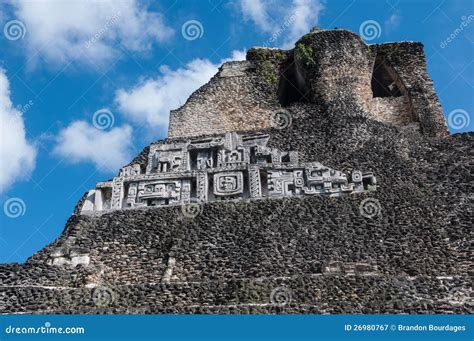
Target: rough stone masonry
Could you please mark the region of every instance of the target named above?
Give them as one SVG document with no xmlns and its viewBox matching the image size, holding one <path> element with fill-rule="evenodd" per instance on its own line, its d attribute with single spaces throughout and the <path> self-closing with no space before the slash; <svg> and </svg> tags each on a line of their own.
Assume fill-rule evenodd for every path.
<svg viewBox="0 0 474 341">
<path fill-rule="evenodd" d="M 473 313 L 472 270 L 473 133 L 449 135 L 444 116 L 428 74 L 422 43 L 408 42 L 367 45 L 357 35 L 346 30 L 312 30 L 296 43 L 293 50 L 254 48 L 248 51 L 246 61 L 225 63 L 209 82 L 195 92 L 182 107 L 170 113 L 169 138 L 152 143 L 111 180 L 99 183 L 81 199 L 58 239 L 21 264 L 0 264 L 0 313 Z"/>
</svg>

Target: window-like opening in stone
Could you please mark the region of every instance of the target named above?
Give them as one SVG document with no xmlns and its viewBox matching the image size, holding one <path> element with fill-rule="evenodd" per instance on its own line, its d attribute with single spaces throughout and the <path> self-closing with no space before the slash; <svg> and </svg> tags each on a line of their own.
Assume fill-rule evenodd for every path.
<svg viewBox="0 0 474 341">
<path fill-rule="evenodd" d="M 250 150 L 250 163 L 253 164 L 257 163 L 256 151 L 256 147 L 251 147 Z"/>
<path fill-rule="evenodd" d="M 168 171 L 170 167 L 170 163 L 168 162 L 160 162 L 160 167 L 159 165 L 160 172 L 168 172 Z"/>
<path fill-rule="evenodd" d="M 372 76 L 371 84 L 373 95 L 373 97 L 398 97 L 402 95 L 401 87 L 396 73 L 393 69 L 388 63 L 386 59 L 383 55 L 378 55 L 375 60 L 374 65 Z"/>
<path fill-rule="evenodd" d="M 263 164 L 271 164 L 272 162 L 272 160 L 271 155 L 260 155 L 258 159 L 258 163 Z"/>
<path fill-rule="evenodd" d="M 290 157 L 289 153 L 285 153 L 287 154 L 282 155 L 281 162 L 283 163 L 287 163 L 291 161 L 290 158 Z"/>
<path fill-rule="evenodd" d="M 295 191 L 295 187 L 294 184 L 288 184 L 287 189 L 288 187 L 288 193 L 292 193 L 290 194 L 293 195 Z"/>
<path fill-rule="evenodd" d="M 308 92 L 306 88 L 304 79 L 302 75 L 298 72 L 296 67 L 294 63 L 292 63 L 291 66 L 286 67 L 280 76 L 279 84 L 278 89 L 278 100 L 282 106 L 287 106 L 295 102 L 308 102 L 307 98 Z"/>
<path fill-rule="evenodd" d="M 260 173 L 261 191 L 262 196 L 264 197 L 268 196 L 268 178 L 267 171 L 262 169 L 261 169 L 259 173 Z"/>
<path fill-rule="evenodd" d="M 210 201 L 217 200 L 219 199 L 215 197 L 214 192 L 214 178 L 213 174 L 208 174 L 208 180 L 207 197 L 207 201 Z"/>
<path fill-rule="evenodd" d="M 191 185 L 190 192 L 190 197 L 192 198 L 196 198 L 197 196 L 197 191 L 196 178 L 191 178 L 191 182 L 190 187 Z"/>
</svg>

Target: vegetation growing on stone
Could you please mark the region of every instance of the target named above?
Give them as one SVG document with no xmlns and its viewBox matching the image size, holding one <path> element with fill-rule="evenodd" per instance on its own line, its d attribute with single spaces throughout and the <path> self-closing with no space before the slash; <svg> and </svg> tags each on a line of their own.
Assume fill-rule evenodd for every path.
<svg viewBox="0 0 474 341">
<path fill-rule="evenodd" d="M 257 69 L 257 73 L 275 92 L 278 88 L 281 65 L 288 60 L 287 54 L 283 51 L 278 49 L 258 48 L 253 48 L 248 51 L 247 55 L 247 59 L 256 63 Z"/>
<path fill-rule="evenodd" d="M 278 67 L 273 64 L 269 61 L 265 60 L 260 63 L 258 70 L 260 76 L 275 90 L 277 89 L 278 85 L 279 74 Z"/>
<path fill-rule="evenodd" d="M 307 46 L 300 42 L 297 46 L 295 54 L 295 58 L 300 61 L 307 67 L 315 66 L 316 62 L 313 57 L 313 50 L 311 46 Z"/>
</svg>

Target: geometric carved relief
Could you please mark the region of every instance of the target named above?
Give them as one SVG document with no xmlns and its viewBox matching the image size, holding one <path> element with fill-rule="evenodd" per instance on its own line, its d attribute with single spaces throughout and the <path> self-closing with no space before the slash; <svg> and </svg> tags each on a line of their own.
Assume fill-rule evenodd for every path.
<svg viewBox="0 0 474 341">
<path fill-rule="evenodd" d="M 214 174 L 214 194 L 217 196 L 232 196 L 238 194 L 243 193 L 243 172 L 227 172 L 225 173 L 218 173 Z"/>
<path fill-rule="evenodd" d="M 268 185 L 269 195 L 272 197 L 283 197 L 292 196 L 295 191 L 293 171 L 288 171 L 277 170 L 273 171 L 268 171 Z"/>
<path fill-rule="evenodd" d="M 262 196 L 262 188 L 259 168 L 255 166 L 250 166 L 249 169 L 249 193 L 251 198 L 257 198 Z"/>
<path fill-rule="evenodd" d="M 232 132 L 222 136 L 205 138 L 193 138 L 184 142 L 157 143 L 150 146 L 147 165 L 144 174 L 139 164 L 133 164 L 122 168 L 117 176 L 111 181 L 98 183 L 95 189 L 90 191 L 89 198 L 83 206 L 81 212 L 152 206 L 159 206 L 190 203 L 194 201 L 203 202 L 210 200 L 223 200 L 241 198 L 282 197 L 311 195 L 340 196 L 374 189 L 376 181 L 372 173 L 355 170 L 350 174 L 345 174 L 316 162 L 298 163 L 298 153 L 293 151 L 282 151 L 267 146 L 269 135 L 260 134 L 242 135 Z"/>
<path fill-rule="evenodd" d="M 111 204 L 111 208 L 114 209 L 121 208 L 123 189 L 123 178 L 121 177 L 115 177 L 112 182 L 112 191 Z"/>
<path fill-rule="evenodd" d="M 167 181 L 162 181 L 147 181 L 139 182 L 138 186 L 137 201 L 140 205 L 146 203 L 146 206 L 154 206 L 165 205 L 179 202 L 180 193 L 181 189 L 181 180 Z"/>
<path fill-rule="evenodd" d="M 206 172 L 197 172 L 196 177 L 196 195 L 197 201 L 202 202 L 207 202 L 208 194 L 208 176 Z"/>
<path fill-rule="evenodd" d="M 196 161 L 196 169 L 203 170 L 210 168 L 213 168 L 214 164 L 212 156 L 212 151 L 210 150 L 200 150 L 197 152 Z"/>
</svg>

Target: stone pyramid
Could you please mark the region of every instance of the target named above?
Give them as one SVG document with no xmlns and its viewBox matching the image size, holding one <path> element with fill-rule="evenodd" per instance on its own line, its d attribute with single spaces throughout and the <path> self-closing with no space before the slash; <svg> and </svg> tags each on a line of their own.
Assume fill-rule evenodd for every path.
<svg viewBox="0 0 474 341">
<path fill-rule="evenodd" d="M 293 50 L 251 48 L 245 61 L 225 63 L 208 83 L 192 94 L 183 106 L 171 112 L 168 138 L 151 144 L 108 181 L 100 182 L 83 196 L 58 239 L 21 264 L 0 264 L 0 313 L 398 313 L 472 313 L 472 256 L 469 249 L 472 238 L 473 133 L 450 135 L 447 130 L 444 115 L 427 72 L 423 44 L 408 42 L 367 45 L 356 33 L 340 30 L 314 30 L 299 39 Z"/>
</svg>

